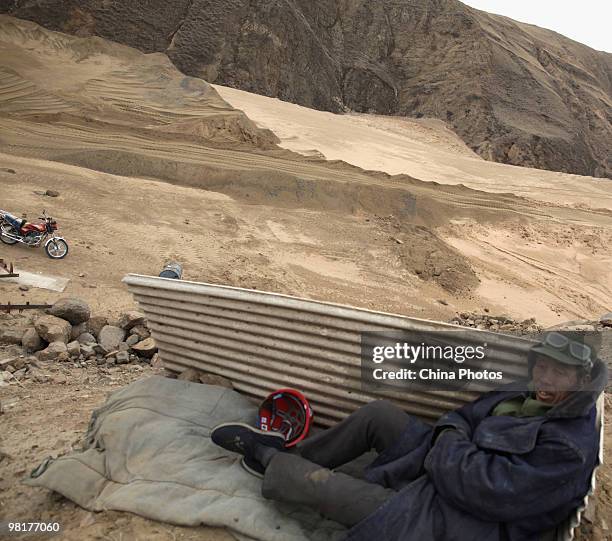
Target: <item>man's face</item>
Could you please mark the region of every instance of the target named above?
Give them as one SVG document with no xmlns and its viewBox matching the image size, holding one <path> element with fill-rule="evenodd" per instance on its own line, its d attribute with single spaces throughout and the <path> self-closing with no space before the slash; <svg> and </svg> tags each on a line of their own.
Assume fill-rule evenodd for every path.
<svg viewBox="0 0 612 541">
<path fill-rule="evenodd" d="M 567 365 L 545 356 L 539 355 L 536 359 L 533 370 L 532 375 L 536 398 L 542 402 L 549 404 L 558 404 L 568 397 L 572 390 L 577 388 L 579 381 L 576 367 Z"/>
</svg>

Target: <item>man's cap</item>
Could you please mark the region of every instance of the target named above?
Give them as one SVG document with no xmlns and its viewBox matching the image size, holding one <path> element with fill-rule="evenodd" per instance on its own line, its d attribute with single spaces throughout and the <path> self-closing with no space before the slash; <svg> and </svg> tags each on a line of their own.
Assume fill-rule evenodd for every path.
<svg viewBox="0 0 612 541">
<path fill-rule="evenodd" d="M 593 365 L 592 353 L 590 347 L 580 342 L 567 339 L 567 347 L 558 347 L 548 344 L 546 338 L 541 342 L 536 344 L 531 348 L 531 352 L 551 358 L 563 364 L 591 369 Z"/>
</svg>

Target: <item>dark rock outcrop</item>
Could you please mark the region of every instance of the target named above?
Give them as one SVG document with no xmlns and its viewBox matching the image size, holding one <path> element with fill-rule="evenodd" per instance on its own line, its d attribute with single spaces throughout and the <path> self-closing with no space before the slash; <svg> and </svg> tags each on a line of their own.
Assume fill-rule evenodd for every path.
<svg viewBox="0 0 612 541">
<path fill-rule="evenodd" d="M 612 114 L 612 55 L 594 50 L 548 30 L 475 10 L 455 0 L 273 0 L 264 3 L 245 0 L 104 0 L 48 0 L 10 3 L 0 10 L 37 22 L 52 29 L 80 35 L 97 35 L 151 52 L 164 50 L 182 72 L 214 82 L 320 109 L 335 111 L 350 110 L 419 117 L 430 116 L 444 119 L 481 157 L 505 163 L 612 178 Z"/>
</svg>

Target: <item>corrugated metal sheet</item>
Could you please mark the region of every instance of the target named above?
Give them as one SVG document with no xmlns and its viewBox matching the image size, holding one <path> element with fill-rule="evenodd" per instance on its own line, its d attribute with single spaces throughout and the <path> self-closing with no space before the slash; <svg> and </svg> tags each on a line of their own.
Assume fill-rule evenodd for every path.
<svg viewBox="0 0 612 541">
<path fill-rule="evenodd" d="M 362 389 L 360 365 L 361 337 L 362 331 L 409 331 L 417 344 L 434 334 L 450 343 L 471 344 L 486 341 L 489 350 L 506 372 L 524 373 L 526 352 L 530 343 L 519 338 L 463 328 L 448 324 L 309 300 L 283 295 L 223 286 L 128 274 L 124 281 L 147 316 L 152 333 L 158 344 L 161 358 L 169 369 L 178 371 L 191 367 L 228 377 L 238 390 L 259 399 L 275 388 L 290 386 L 303 390 L 312 402 L 318 423 L 330 426 L 358 407 L 374 399 L 382 397 L 394 401 L 408 412 L 424 418 L 434 419 L 450 409 L 455 409 L 476 396 L 475 392 L 423 391 L 409 393 L 400 390 L 377 392 Z"/>
<path fill-rule="evenodd" d="M 361 333 L 365 331 L 409 331 L 417 343 L 434 334 L 452 344 L 474 344 L 486 342 L 489 351 L 506 373 L 524 374 L 526 353 L 531 343 L 521 338 L 458 327 L 454 325 L 276 294 L 225 286 L 130 274 L 123 280 L 146 315 L 165 367 L 178 372 L 190 367 L 230 378 L 237 390 L 258 399 L 262 398 L 275 388 L 294 387 L 304 391 L 313 405 L 317 421 L 323 425 L 332 425 L 365 403 L 380 398 L 393 401 L 409 413 L 431 420 L 474 399 L 477 393 L 444 391 L 392 392 L 377 393 L 362 389 L 360 366 Z M 582 505 L 549 539 L 570 541 L 589 500 L 586 496 Z M 592 479 L 592 491 L 595 483 L 595 473 Z"/>
</svg>

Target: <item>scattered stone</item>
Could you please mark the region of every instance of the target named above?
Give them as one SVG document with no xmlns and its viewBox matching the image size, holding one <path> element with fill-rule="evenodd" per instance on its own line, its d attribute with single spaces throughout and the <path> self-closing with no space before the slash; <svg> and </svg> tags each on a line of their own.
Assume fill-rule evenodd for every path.
<svg viewBox="0 0 612 541">
<path fill-rule="evenodd" d="M 515 334 L 519 336 L 534 336 L 539 334 L 543 331 L 543 327 L 537 324 L 535 318 L 531 318 L 520 321 L 501 315 L 480 314 L 467 312 L 460 312 L 449 322 L 461 326 L 496 332 L 502 332 L 508 334 Z"/>
<path fill-rule="evenodd" d="M 126 344 L 131 347 L 132 346 L 139 342 L 140 340 L 139 336 L 134 334 L 131 334 L 126 340 Z"/>
<path fill-rule="evenodd" d="M 13 360 L 12 365 L 15 369 L 16 370 L 20 370 L 25 368 L 29 363 L 30 358 L 29 357 L 23 358 L 25 357 L 18 357 Z"/>
<path fill-rule="evenodd" d="M 600 321 L 599 319 L 600 324 L 606 327 L 612 327 L 612 312 L 609 312 L 601 316 Z"/>
<path fill-rule="evenodd" d="M 54 190 L 49 189 L 45 191 L 45 195 L 49 197 L 57 197 L 61 194 L 59 193 L 61 192 Z"/>
<path fill-rule="evenodd" d="M 59 300 L 49 309 L 49 313 L 57 317 L 64 319 L 73 325 L 77 325 L 89 320 L 91 315 L 89 305 L 82 299 L 72 297 L 70 298 L 64 298 Z"/>
<path fill-rule="evenodd" d="M 35 352 L 39 351 L 45 347 L 44 343 L 38 334 L 35 328 L 30 328 L 25 331 L 22 337 L 21 343 L 24 349 L 29 352 Z"/>
<path fill-rule="evenodd" d="M 575 325 L 566 325 L 560 328 L 559 330 L 570 332 L 595 332 L 595 326 L 591 324 L 577 324 Z"/>
<path fill-rule="evenodd" d="M 11 365 L 19 358 L 15 356 L 14 357 L 10 357 L 0 360 L 0 370 L 5 370 L 7 366 Z"/>
<path fill-rule="evenodd" d="M 24 284 L 20 284 L 22 285 L 19 285 L 19 290 L 24 291 L 28 291 L 30 290 L 30 286 Z"/>
<path fill-rule="evenodd" d="M 88 325 L 89 323 L 89 331 L 98 339 L 100 332 L 104 326 L 108 325 L 108 319 L 103 316 L 92 316 L 89 320 Z"/>
<path fill-rule="evenodd" d="M 93 348 L 89 345 L 85 344 L 81 344 L 80 347 L 80 354 L 86 359 L 90 359 L 94 357 L 95 357 L 96 353 Z"/>
<path fill-rule="evenodd" d="M 76 340 L 81 334 L 89 332 L 89 327 L 88 322 L 83 322 L 81 323 L 73 326 L 72 328 L 70 340 Z"/>
<path fill-rule="evenodd" d="M 53 315 L 46 315 L 39 318 L 35 323 L 35 329 L 40 337 L 49 343 L 59 341 L 66 343 L 69 341 L 71 332 L 71 326 L 69 322 Z"/>
<path fill-rule="evenodd" d="M 12 174 L 16 174 L 16 171 L 14 169 L 10 168 L 0 168 L 1 171 Z"/>
<path fill-rule="evenodd" d="M 198 383 L 200 383 L 200 373 L 196 370 L 192 368 L 187 368 L 178 375 L 177 378 L 178 380 L 187 381 Z"/>
<path fill-rule="evenodd" d="M 150 363 L 152 367 L 157 368 L 163 368 L 163 362 L 160 357 L 159 353 L 155 353 L 152 358 Z"/>
<path fill-rule="evenodd" d="M 121 342 L 118 347 L 118 350 L 121 352 L 125 351 L 126 352 L 130 350 L 130 346 L 125 342 Z"/>
<path fill-rule="evenodd" d="M 47 383 L 50 377 L 41 370 L 37 368 L 31 368 L 26 375 L 27 378 L 32 380 L 38 383 Z"/>
<path fill-rule="evenodd" d="M 138 336 L 141 340 L 143 340 L 149 337 L 150 337 L 150 332 L 148 328 L 144 325 L 136 325 L 130 330 L 130 334 L 134 334 Z"/>
<path fill-rule="evenodd" d="M 76 341 L 69 342 L 66 347 L 69 356 L 74 357 L 78 357 L 80 354 L 80 345 L 81 345 L 78 341 L 74 340 Z"/>
<path fill-rule="evenodd" d="M 233 390 L 233 383 L 229 379 L 222 376 L 208 373 L 200 374 L 199 380 L 203 384 L 214 385 L 228 388 Z"/>
<path fill-rule="evenodd" d="M 129 363 L 130 359 L 129 353 L 126 351 L 119 351 L 116 355 L 116 363 L 119 364 L 125 364 Z"/>
<path fill-rule="evenodd" d="M 38 353 L 38 359 L 41 361 L 65 361 L 69 359 L 66 343 L 62 341 L 54 341 L 48 345 L 46 349 L 43 350 Z"/>
<path fill-rule="evenodd" d="M 438 301 L 436 301 L 442 305 L 447 306 L 448 304 L 448 302 L 446 300 L 442 299 L 438 299 Z"/>
<path fill-rule="evenodd" d="M 0 328 L 0 345 L 9 345 L 13 344 L 16 345 L 20 345 L 22 341 L 24 330 L 20 328 L 10 327 L 6 328 Z"/>
<path fill-rule="evenodd" d="M 125 337 L 125 331 L 118 327 L 110 325 L 105 325 L 98 334 L 98 339 L 99 344 L 106 353 L 117 350 L 120 343 L 124 341 Z"/>
<path fill-rule="evenodd" d="M 62 384 L 62 385 L 67 383 L 67 379 L 65 375 L 63 374 L 53 374 L 55 375 L 51 376 L 51 381 L 56 384 Z"/>
<path fill-rule="evenodd" d="M 141 313 L 136 311 L 130 311 L 121 315 L 119 319 L 118 326 L 126 330 L 127 331 L 138 325 L 145 325 L 146 320 L 145 315 Z"/>
<path fill-rule="evenodd" d="M 87 332 L 81 334 L 77 337 L 77 341 L 81 344 L 95 344 L 96 342 L 96 338 L 91 333 Z"/>
<path fill-rule="evenodd" d="M 150 358 L 156 353 L 157 347 L 153 338 L 149 337 L 131 347 L 138 355 L 143 357 Z"/>
<path fill-rule="evenodd" d="M 398 244 L 403 244 L 403 241 L 399 239 L 394 237 L 393 240 Z"/>
</svg>

